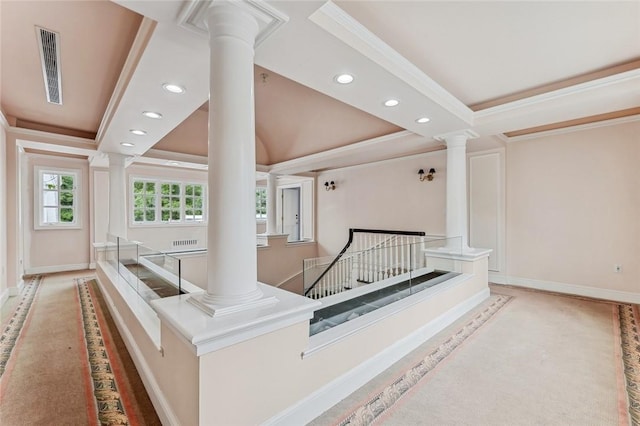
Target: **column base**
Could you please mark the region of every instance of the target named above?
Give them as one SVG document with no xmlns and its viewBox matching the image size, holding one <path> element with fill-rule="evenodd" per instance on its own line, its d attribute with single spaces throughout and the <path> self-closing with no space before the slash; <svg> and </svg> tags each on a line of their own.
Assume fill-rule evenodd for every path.
<svg viewBox="0 0 640 426">
<path fill-rule="evenodd" d="M 278 302 L 278 299 L 274 296 L 263 296 L 260 291 L 260 298 L 256 299 L 242 301 L 235 304 L 223 304 L 211 303 L 210 299 L 206 293 L 193 295 L 186 300 L 195 306 L 210 317 L 217 317 L 260 308 L 272 305 Z"/>
</svg>

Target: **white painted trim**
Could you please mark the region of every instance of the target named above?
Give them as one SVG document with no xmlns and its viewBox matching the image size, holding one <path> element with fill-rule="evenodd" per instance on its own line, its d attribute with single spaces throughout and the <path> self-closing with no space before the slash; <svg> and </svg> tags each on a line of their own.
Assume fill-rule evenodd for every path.
<svg viewBox="0 0 640 426">
<path fill-rule="evenodd" d="M 496 272 L 503 271 L 506 264 L 506 259 L 505 255 L 506 251 L 506 181 L 506 148 L 495 148 L 492 149 L 469 153 L 467 155 L 467 174 L 469 181 L 467 198 L 468 196 L 469 212 L 468 222 L 469 230 L 469 237 L 471 237 L 471 213 L 473 205 L 473 200 L 471 196 L 473 183 L 471 176 L 473 160 L 475 158 L 497 154 L 499 165 L 498 176 L 499 180 L 498 185 L 498 197 L 497 204 L 498 216 L 497 220 L 498 224 L 497 235 L 497 246 L 495 253 L 497 257 L 496 262 L 497 268 Z"/>
<path fill-rule="evenodd" d="M 295 425 L 306 424 L 365 384 L 374 377 L 405 356 L 458 319 L 490 296 L 490 290 L 486 288 L 457 305 L 412 333 L 350 371 L 319 389 L 307 397 L 267 420 L 263 425 Z"/>
<path fill-rule="evenodd" d="M 107 129 L 112 121 L 116 111 L 120 105 L 121 100 L 129 84 L 156 27 L 157 22 L 145 16 L 139 26 L 138 31 L 120 73 L 111 97 L 103 115 L 96 137 L 98 144 L 103 140 Z"/>
<path fill-rule="evenodd" d="M 377 64 L 461 120 L 469 124 L 473 122 L 474 112 L 467 106 L 432 79 L 415 65 L 370 31 L 363 25 L 331 1 L 328 1 L 307 18 L 324 30 Z"/>
<path fill-rule="evenodd" d="M 71 264 L 61 265 L 45 266 L 29 268 L 25 268 L 25 274 L 28 275 L 44 274 L 51 273 L 72 271 L 85 270 L 90 269 L 90 263 L 80 263 L 78 264 Z"/>
<path fill-rule="evenodd" d="M 10 295 L 10 293 L 9 288 L 6 288 L 0 295 L 0 309 L 8 299 Z"/>
<path fill-rule="evenodd" d="M 5 130 L 6 131 L 10 130 L 10 126 L 8 121 L 6 117 L 2 111 L 0 111 L 0 126 L 2 126 Z"/>
<path fill-rule="evenodd" d="M 635 293 L 623 291 L 593 287 L 550 281 L 539 280 L 517 277 L 496 273 L 489 273 L 489 282 L 497 284 L 501 284 L 517 286 L 552 292 L 581 296 L 598 299 L 608 300 L 625 303 L 640 304 L 640 293 Z"/>
<path fill-rule="evenodd" d="M 304 271 L 300 271 L 292 275 L 278 284 L 273 287 L 275 287 L 279 288 L 293 280 L 302 275 Z"/>
<path fill-rule="evenodd" d="M 517 109 L 534 105 L 545 102 L 551 101 L 562 97 L 621 83 L 631 80 L 640 78 L 640 68 L 597 79 L 537 95 L 477 111 L 473 114 L 475 120 Z"/>
<path fill-rule="evenodd" d="M 23 278 L 22 280 L 21 278 L 16 287 L 8 287 L 9 295 L 10 296 L 17 296 L 21 293 L 23 289 L 25 284 Z"/>
<path fill-rule="evenodd" d="M 212 322 L 208 315 L 192 304 L 189 300 L 193 295 L 183 295 L 152 300 L 151 305 L 164 325 L 170 327 L 195 355 L 200 356 L 269 333 L 303 322 L 307 323 L 313 316 L 313 312 L 320 306 L 320 302 L 258 282 L 258 287 L 262 292 L 262 299 L 277 299 L 278 302 L 258 309 L 238 312 L 233 315 L 223 316 Z"/>
<path fill-rule="evenodd" d="M 39 231 L 46 230 L 79 229 L 83 229 L 83 201 L 86 197 L 84 193 L 83 182 L 83 170 L 79 169 L 62 167 L 54 167 L 43 165 L 34 165 L 33 170 L 33 207 L 34 219 L 33 217 L 34 230 Z M 49 224 L 43 223 L 43 192 L 42 175 L 45 173 L 60 175 L 72 175 L 75 181 L 73 191 L 74 204 L 72 205 L 75 221 L 71 223 L 65 223 L 61 222 Z M 63 204 L 59 204 L 58 208 L 64 208 Z M 32 157 L 31 153 L 26 155 Z M 37 154 L 32 156 L 39 156 Z"/>
<path fill-rule="evenodd" d="M 539 132 L 519 136 L 509 137 L 503 134 L 497 135 L 503 140 L 508 143 L 528 140 L 551 136 L 571 133 L 579 131 L 624 124 L 633 122 L 640 121 L 640 114 L 631 116 L 600 121 L 573 126 Z"/>
<path fill-rule="evenodd" d="M 320 181 L 322 176 L 326 174 L 331 174 L 346 171 L 356 170 L 361 168 L 378 167 L 387 164 L 414 159 L 426 158 L 438 155 L 446 155 L 446 147 L 443 145 L 441 149 L 439 149 L 423 153 L 409 155 L 400 157 L 396 157 L 387 159 L 374 161 L 366 163 L 347 166 L 332 169 L 318 173 L 317 179 Z"/>
<path fill-rule="evenodd" d="M 180 167 L 191 168 L 205 172 L 208 170 L 208 158 L 204 156 L 174 152 L 156 149 L 150 148 L 152 149 L 147 150 L 144 155 L 135 157 L 134 162 L 144 164 L 143 163 L 163 166 L 167 166 L 167 161 L 175 161 L 181 163 L 179 166 L 171 166 L 174 167 Z"/>
<path fill-rule="evenodd" d="M 96 275 L 96 280 L 100 288 L 102 294 L 107 303 L 112 316 L 138 371 L 145 388 L 162 423 L 169 425 L 180 425 L 177 417 L 171 408 L 166 398 L 143 354 L 132 335 L 128 329 L 122 317 L 116 307 L 108 291 L 100 280 Z"/>
<path fill-rule="evenodd" d="M 11 126 L 9 130 L 18 137 L 28 139 L 22 141 L 29 143 L 40 143 L 55 146 L 59 146 L 54 144 L 49 144 L 42 142 L 37 142 L 33 140 L 33 138 L 50 140 L 56 142 L 78 144 L 82 144 L 95 147 L 95 141 L 91 139 L 48 132 L 39 130 L 35 130 Z M 94 154 L 98 152 L 94 150 Z M 31 146 L 24 146 L 29 148 Z"/>
<path fill-rule="evenodd" d="M 306 171 L 307 166 L 312 165 L 320 161 L 329 160 L 360 151 L 365 151 L 377 145 L 390 142 L 399 143 L 402 138 L 417 136 L 412 131 L 404 130 L 390 134 L 332 149 L 321 152 L 274 164 L 269 169 L 269 173 L 286 174 L 294 174 L 297 169 Z M 427 141 L 431 139 L 423 137 Z"/>
</svg>

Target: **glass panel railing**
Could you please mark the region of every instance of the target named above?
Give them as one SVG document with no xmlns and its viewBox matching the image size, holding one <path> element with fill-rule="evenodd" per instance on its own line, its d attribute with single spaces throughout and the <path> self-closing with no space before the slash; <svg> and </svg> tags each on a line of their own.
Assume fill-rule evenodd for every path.
<svg viewBox="0 0 640 426">
<path fill-rule="evenodd" d="M 167 297 L 182 294 L 181 269 L 181 261 L 176 257 L 150 248 L 139 244 L 139 253 L 137 265 L 137 277 L 145 286 L 146 298 L 149 299 Z"/>
<path fill-rule="evenodd" d="M 329 268 L 329 264 L 336 258 L 329 257 L 305 260 L 305 274 L 309 273 L 309 279 L 305 279 L 305 285 L 321 270 L 321 279 L 305 289 L 308 297 L 323 300 L 323 306 L 315 312 L 309 331 L 313 335 L 359 317 L 373 311 L 440 284 L 460 274 L 461 270 L 460 260 L 454 260 L 456 254 L 461 254 L 460 238 L 445 239 L 423 237 L 421 241 L 408 244 L 390 245 L 345 254 Z"/>
<path fill-rule="evenodd" d="M 181 261 L 178 257 L 147 247 L 140 243 L 111 235 L 107 237 L 107 248 L 105 258 L 131 288 L 132 288 L 146 301 L 183 294 L 182 269 Z"/>
</svg>

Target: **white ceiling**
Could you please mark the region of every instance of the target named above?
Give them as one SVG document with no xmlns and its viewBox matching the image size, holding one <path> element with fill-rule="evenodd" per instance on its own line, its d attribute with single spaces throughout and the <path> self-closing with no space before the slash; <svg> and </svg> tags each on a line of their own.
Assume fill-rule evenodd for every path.
<svg viewBox="0 0 640 426">
<path fill-rule="evenodd" d="M 259 131 L 268 164 L 274 171 L 291 173 L 331 168 L 440 149 L 434 136 L 468 128 L 480 134 L 484 143 L 505 139 L 504 133 L 640 106 L 640 1 L 574 2 L 522 2 L 342 1 L 335 3 L 320 1 L 271 1 L 267 3 L 289 19 L 256 48 L 255 64 L 273 74 L 273 85 L 267 101 L 256 102 L 256 115 L 266 117 Z M 155 162 L 181 155 L 174 149 L 148 151 L 208 101 L 208 49 L 207 38 L 179 26 L 177 21 L 191 1 L 116 0 L 118 5 L 145 17 L 102 116 L 96 140 L 99 151 L 153 157 Z M 187 93 L 177 96 L 165 93 L 160 86 L 167 81 L 187 86 Z M 184 148 L 185 163 L 202 165 L 202 149 Z M 351 85 L 337 85 L 332 78 L 342 72 L 350 72 L 357 78 Z M 163 120 L 149 120 L 140 114 L 147 109 L 163 113 Z M 369 132 L 348 132 L 357 117 L 361 117 L 359 127 L 379 130 Z M 400 100 L 398 108 L 383 107 L 382 102 L 390 96 Z M 66 8 L 75 3 L 90 8 L 101 1 L 64 2 Z M 326 111 L 342 108 L 355 118 L 341 121 L 342 114 Z M 138 127 L 147 130 L 147 136 L 135 137 L 128 131 Z M 432 118 L 428 124 L 417 124 L 414 119 L 424 116 Z M 10 109 L 2 98 L 3 113 L 9 115 L 18 108 Z M 318 147 L 324 131 L 331 141 Z M 75 40 L 62 34 L 65 48 Z M 123 141 L 135 142 L 134 149 L 120 146 Z M 275 95 L 277 83 L 283 95 L 280 103 Z M 477 105 L 487 101 L 495 101 L 490 108 Z M 2 85 L 12 84 L 3 74 Z M 53 8 L 59 2 L 46 2 Z M 627 67 L 611 68 L 626 63 Z"/>
</svg>

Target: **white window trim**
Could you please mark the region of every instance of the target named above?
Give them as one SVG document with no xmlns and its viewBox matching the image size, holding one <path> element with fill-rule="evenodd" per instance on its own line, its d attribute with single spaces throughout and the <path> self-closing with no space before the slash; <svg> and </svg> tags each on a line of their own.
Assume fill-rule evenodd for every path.
<svg viewBox="0 0 640 426">
<path fill-rule="evenodd" d="M 257 208 L 256 209 L 256 213 L 255 211 L 256 219 L 257 223 L 266 223 L 267 221 L 267 213 L 265 209 L 265 217 L 261 218 L 258 217 Z M 256 190 L 260 189 L 264 189 L 265 195 L 265 202 L 267 199 L 268 195 L 266 186 L 258 185 L 256 186 Z"/>
<path fill-rule="evenodd" d="M 81 180 L 82 172 L 80 169 L 73 169 L 57 167 L 41 166 L 34 166 L 34 179 L 35 183 L 34 188 L 34 230 L 41 230 L 82 229 L 82 210 L 81 206 L 82 184 Z M 43 223 L 43 198 L 42 175 L 45 173 L 64 175 L 70 175 L 74 177 L 74 202 L 73 206 L 74 212 L 74 221 L 69 223 L 57 222 L 59 223 Z"/>
<path fill-rule="evenodd" d="M 129 181 L 127 198 L 128 200 L 128 215 L 129 227 L 133 228 L 156 227 L 201 227 L 207 225 L 208 217 L 208 206 L 207 202 L 208 196 L 208 187 L 206 182 L 191 180 L 185 180 L 174 178 L 147 176 L 139 176 L 129 175 Z M 156 184 L 155 221 L 136 222 L 134 212 L 134 185 L 135 181 L 152 182 Z M 180 184 L 180 207 L 181 221 L 161 221 L 161 199 L 160 184 Z M 185 185 L 199 185 L 203 187 L 202 202 L 203 217 L 201 221 L 185 221 L 185 214 L 186 207 L 185 196 Z"/>
</svg>

